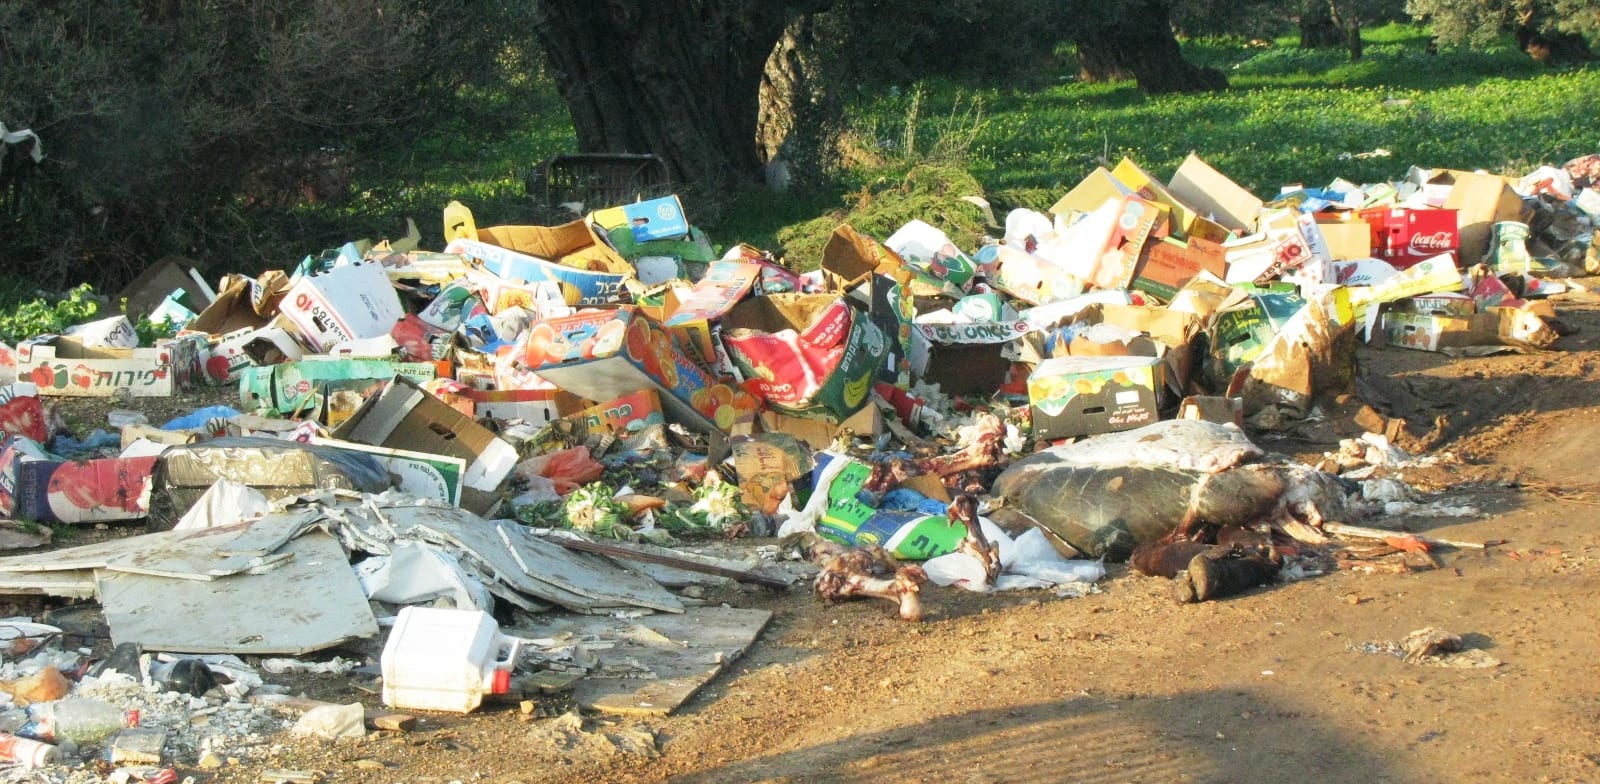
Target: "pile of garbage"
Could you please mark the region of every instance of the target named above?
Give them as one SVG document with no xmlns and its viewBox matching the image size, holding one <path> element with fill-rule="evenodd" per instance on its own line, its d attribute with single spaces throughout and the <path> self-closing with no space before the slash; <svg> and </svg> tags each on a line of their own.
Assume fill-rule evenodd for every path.
<svg viewBox="0 0 1600 784">
<path fill-rule="evenodd" d="M 922 618 L 926 582 L 974 590 L 1053 589 L 1063 597 L 1095 590 L 1109 560 L 1173 579 L 1178 599 L 1192 603 L 1336 568 L 1428 568 L 1435 540 L 1356 522 L 1426 505 L 1414 491 L 1375 468 L 1415 460 L 1382 436 L 1393 425 L 1369 406 L 1355 419 L 1370 431 L 1315 468 L 1264 450 L 1250 438 L 1316 422 L 1352 396 L 1356 345 L 1387 345 L 1456 355 L 1546 350 L 1568 329 L 1546 299 L 1599 265 L 1592 245 L 1600 155 L 1538 170 L 1518 181 L 1471 171 L 1413 169 L 1397 182 L 1288 188 L 1265 202 L 1192 155 L 1165 184 L 1129 160 L 1093 172 L 1045 213 L 1018 209 L 983 247 L 959 249 L 936 226 L 914 220 L 882 240 L 839 225 L 811 273 L 745 244 L 718 253 L 674 196 L 603 209 L 561 226 L 478 226 L 461 203 L 444 209 L 444 249 L 421 250 L 415 227 L 403 241 L 353 242 L 253 278 L 227 274 L 216 288 L 184 260 L 163 259 L 123 293 L 126 314 L 0 348 L 0 513 L 11 520 L 0 546 L 36 547 L 55 526 L 146 519 L 149 533 L 65 550 L 0 558 L 0 593 L 98 600 L 114 644 L 207 657 L 221 705 L 244 709 L 253 681 L 238 656 L 300 656 L 390 634 L 383 665 L 385 701 L 399 708 L 473 710 L 490 693 L 570 693 L 584 709 L 671 710 L 755 640 L 771 613 L 707 604 L 707 587 L 810 585 L 822 598 L 881 597 L 908 621 Z M 478 674 L 446 695 L 403 696 L 388 661 L 414 609 L 464 613 L 414 621 L 411 645 L 476 640 L 459 652 Z M 209 386 L 237 386 L 237 406 L 214 406 L 155 425 L 132 402 Z M 52 410 L 59 397 L 114 398 L 106 429 L 71 434 Z M 84 661 L 46 646 L 6 665 L 15 677 L 83 670 Z M 141 348 L 132 323 L 143 316 L 178 328 L 175 337 Z M 143 665 L 122 669 L 131 693 L 161 693 L 147 653 Z"/>
</svg>

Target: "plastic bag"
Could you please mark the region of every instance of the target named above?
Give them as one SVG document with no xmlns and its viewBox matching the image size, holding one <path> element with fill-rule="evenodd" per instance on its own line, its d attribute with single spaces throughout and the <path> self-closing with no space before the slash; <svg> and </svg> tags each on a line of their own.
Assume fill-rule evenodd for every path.
<svg viewBox="0 0 1600 784">
<path fill-rule="evenodd" d="M 590 456 L 588 449 L 582 445 L 534 457 L 519 464 L 516 469 L 517 475 L 525 480 L 538 476 L 546 477 L 552 481 L 558 494 L 566 495 L 583 485 L 600 479 L 604 471 L 604 466 Z"/>
</svg>

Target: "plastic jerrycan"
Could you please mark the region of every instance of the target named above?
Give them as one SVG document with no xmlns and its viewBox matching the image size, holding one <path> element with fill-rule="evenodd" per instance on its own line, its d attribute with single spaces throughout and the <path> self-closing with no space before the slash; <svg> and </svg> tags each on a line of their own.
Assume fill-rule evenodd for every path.
<svg viewBox="0 0 1600 784">
<path fill-rule="evenodd" d="M 419 607 L 402 608 L 387 640 L 380 659 L 383 682 L 382 698 L 387 707 L 467 713 L 477 709 L 486 695 L 507 693 L 521 641 L 501 634 L 493 617 L 483 611 Z"/>
</svg>

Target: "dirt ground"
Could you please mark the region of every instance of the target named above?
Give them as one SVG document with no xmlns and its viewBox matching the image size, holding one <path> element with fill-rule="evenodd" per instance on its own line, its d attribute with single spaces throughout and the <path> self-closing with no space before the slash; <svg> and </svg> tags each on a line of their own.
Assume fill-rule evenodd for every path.
<svg viewBox="0 0 1600 784">
<path fill-rule="evenodd" d="M 336 743 L 285 740 L 273 760 L 220 770 L 221 782 L 255 781 L 262 767 L 319 770 L 337 782 L 921 782 L 1600 781 L 1600 626 L 1600 478 L 1600 298 L 1583 292 L 1558 296 L 1556 304 L 1576 332 L 1547 353 L 1464 359 L 1398 349 L 1359 349 L 1361 369 L 1420 433 L 1434 426 L 1432 454 L 1454 456 L 1445 467 L 1400 474 L 1419 485 L 1441 489 L 1440 500 L 1482 508 L 1478 517 L 1405 519 L 1407 529 L 1459 540 L 1507 540 L 1485 551 L 1443 550 L 1438 570 L 1406 574 L 1334 573 L 1196 606 L 1172 601 L 1168 582 L 1115 567 L 1097 595 L 1071 599 L 1044 592 L 981 596 L 928 586 L 926 621 L 899 622 L 886 602 L 871 601 L 824 607 L 803 589 L 781 594 L 732 590 L 712 600 L 774 610 L 775 619 L 750 652 L 669 718 L 639 722 L 587 717 L 582 731 L 562 732 L 507 705 L 467 717 L 427 716 L 417 730 Z M 1429 625 L 1460 634 L 1504 663 L 1488 670 L 1426 667 L 1366 649 Z M 324 680 L 316 697 L 380 704 L 376 694 Z M 1272 448 L 1312 457 L 1337 445 L 1327 442 L 1264 442 Z M 639 729 L 654 735 L 656 750 L 606 740 Z"/>
</svg>

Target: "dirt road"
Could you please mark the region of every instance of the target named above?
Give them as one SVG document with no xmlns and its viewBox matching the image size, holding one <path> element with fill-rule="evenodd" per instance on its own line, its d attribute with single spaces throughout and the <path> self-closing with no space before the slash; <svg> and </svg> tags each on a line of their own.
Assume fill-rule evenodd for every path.
<svg viewBox="0 0 1600 784">
<path fill-rule="evenodd" d="M 563 732 L 503 709 L 463 718 L 430 717 L 418 732 L 337 743 L 286 742 L 272 766 L 326 771 L 332 781 L 657 782 L 1155 782 L 1600 781 L 1600 626 L 1600 467 L 1600 297 L 1566 294 L 1557 303 L 1578 333 L 1563 339 L 1557 352 L 1464 359 L 1397 349 L 1360 349 L 1360 363 L 1415 423 L 1439 423 L 1434 454 L 1455 456 L 1445 467 L 1401 474 L 1424 486 L 1447 488 L 1439 499 L 1482 509 L 1477 517 L 1406 519 L 1411 530 L 1462 540 L 1508 540 L 1485 551 L 1443 551 L 1441 570 L 1407 574 L 1335 573 L 1202 605 L 1175 605 L 1164 580 L 1133 575 L 1117 566 L 1099 594 L 1070 600 L 1045 592 L 983 597 L 929 586 L 925 623 L 901 623 L 881 601 L 822 607 L 804 590 L 778 595 L 740 591 L 712 597 L 739 606 L 770 607 L 777 617 L 752 651 L 676 714 L 663 720 L 614 722 L 589 718 L 581 731 Z M 1491 669 L 1444 669 L 1408 663 L 1378 648 L 1426 625 L 1454 631 L 1504 662 Z M 221 770 L 223 781 L 255 781 L 260 765 Z M 1267 444 L 1308 456 L 1335 444 Z M 653 733 L 657 752 L 622 741 Z M 347 689 L 346 695 L 376 705 L 375 695 Z"/>
</svg>

